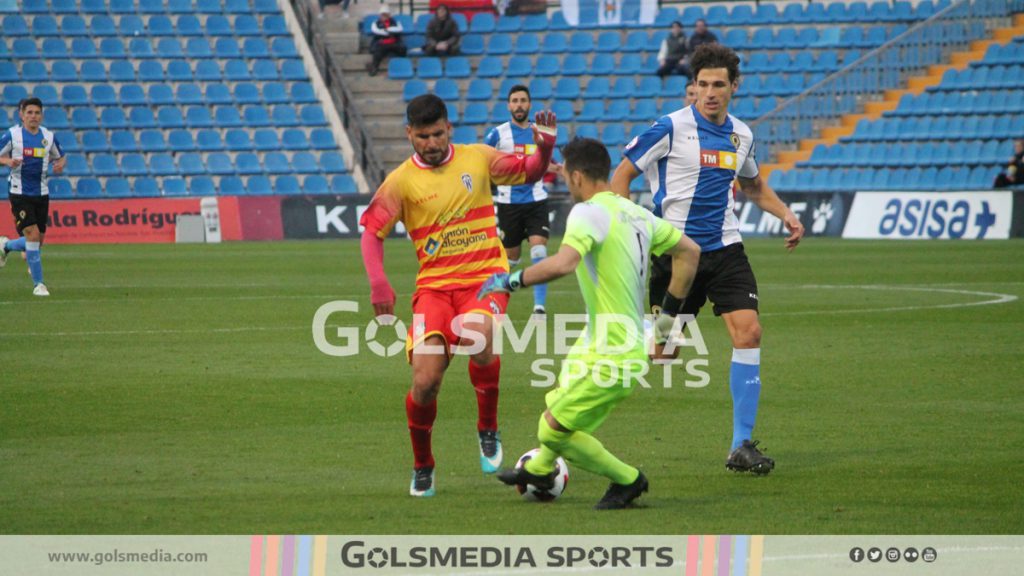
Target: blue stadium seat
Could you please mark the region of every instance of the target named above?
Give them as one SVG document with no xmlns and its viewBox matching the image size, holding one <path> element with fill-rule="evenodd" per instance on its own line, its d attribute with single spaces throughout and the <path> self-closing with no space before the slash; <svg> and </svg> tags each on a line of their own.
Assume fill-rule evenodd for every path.
<svg viewBox="0 0 1024 576">
<path fill-rule="evenodd" d="M 488 122 L 488 112 L 486 104 L 478 102 L 472 102 L 467 104 L 462 115 L 462 122 L 466 124 L 482 124 Z"/>
<path fill-rule="evenodd" d="M 490 33 L 495 31 L 496 18 L 493 14 L 485 12 L 475 15 L 470 24 L 470 32 L 479 34 L 484 33 Z"/>
<path fill-rule="evenodd" d="M 283 83 L 277 82 L 267 82 L 263 84 L 263 99 L 266 104 L 276 104 L 289 102 L 304 103 L 315 103 L 320 101 L 316 95 L 312 86 L 309 82 L 298 82 L 292 83 L 290 90 L 286 91 Z"/>
<path fill-rule="evenodd" d="M 207 129 L 197 131 L 196 136 L 196 142 L 198 150 L 206 152 L 213 151 L 220 151 L 224 150 L 224 145 L 219 130 Z"/>
<path fill-rule="evenodd" d="M 207 176 L 197 176 L 188 180 L 188 194 L 194 196 L 212 196 L 216 194 L 216 188 L 213 179 Z"/>
<path fill-rule="evenodd" d="M 138 65 L 138 77 L 141 82 L 161 82 L 165 80 L 165 75 L 163 65 L 160 61 L 150 60 L 152 61 L 141 61 Z M 112 74 L 112 79 L 114 78 Z"/>
<path fill-rule="evenodd" d="M 280 77 L 285 80 L 296 81 L 307 81 L 309 77 L 305 69 L 302 61 L 298 59 L 287 59 L 281 64 Z"/>
<path fill-rule="evenodd" d="M 268 114 L 267 109 L 262 106 L 245 106 L 242 117 L 238 121 L 238 126 L 245 125 L 252 127 L 258 127 L 269 126 L 273 124 L 280 126 L 294 126 L 299 124 L 294 107 L 281 105 L 273 106 L 272 112 Z M 223 112 L 225 116 L 232 114 L 229 112 Z M 237 114 L 237 108 L 230 107 L 236 112 Z"/>
<path fill-rule="evenodd" d="M 620 123 L 626 120 L 630 111 L 630 101 L 627 99 L 617 99 L 611 101 L 604 111 L 602 119 L 605 122 L 613 122 Z M 619 79 L 622 80 L 631 81 L 631 79 Z M 611 144 L 609 141 L 605 144 Z"/>
<path fill-rule="evenodd" d="M 503 15 L 498 18 L 496 23 L 495 30 L 501 33 L 515 33 L 520 31 L 522 27 L 522 21 L 520 17 L 516 16 Z"/>
<path fill-rule="evenodd" d="M 194 37 L 187 40 L 185 48 L 185 52 L 188 57 L 197 59 L 212 58 L 213 54 L 211 46 L 206 38 L 198 37 Z"/>
<path fill-rule="evenodd" d="M 610 53 L 619 52 L 622 47 L 619 32 L 611 31 L 601 32 L 598 38 L 596 49 L 599 52 L 605 52 Z"/>
<path fill-rule="evenodd" d="M 76 108 L 72 111 L 71 120 L 72 125 L 76 130 L 83 129 L 95 129 L 99 128 L 99 121 L 95 111 L 91 108 Z"/>
<path fill-rule="evenodd" d="M 235 158 L 235 164 L 236 172 L 241 175 L 253 175 L 263 173 L 263 168 L 256 153 L 246 152 L 241 152 Z"/>
<path fill-rule="evenodd" d="M 326 117 L 322 108 L 320 105 L 309 105 L 301 107 L 300 116 L 302 124 L 308 126 L 323 126 L 328 124 Z"/>
<path fill-rule="evenodd" d="M 249 68 L 247 61 L 240 59 L 227 59 L 225 63 L 223 72 L 225 80 L 238 81 L 246 81 L 251 80 L 253 76 Z M 256 61 L 254 65 L 261 63 L 267 63 L 267 61 Z"/>
<path fill-rule="evenodd" d="M 74 63 L 67 61 L 57 61 L 52 64 L 50 79 L 55 82 L 71 82 L 80 80 L 90 82 L 105 82 L 107 78 L 106 71 L 101 62 L 83 62 L 83 71 L 81 75 L 76 69 Z M 17 78 L 17 73 L 15 69 L 13 78 Z"/>
<path fill-rule="evenodd" d="M 780 19 L 777 6 L 773 4 L 759 4 L 751 20 L 751 24 L 762 25 L 772 25 L 778 23 Z"/>
<path fill-rule="evenodd" d="M 179 40 L 175 38 L 161 38 L 158 43 L 156 53 L 160 58 L 183 58 L 185 53 Z"/>
<path fill-rule="evenodd" d="M 355 181 L 350 175 L 347 174 L 343 175 L 338 175 L 331 178 L 331 193 L 342 194 L 357 193 L 358 191 Z"/>
<path fill-rule="evenodd" d="M 256 175 L 254 176 L 250 176 L 246 181 L 246 188 L 249 195 L 269 195 L 273 193 L 272 185 L 268 177 L 261 175 Z"/>
<path fill-rule="evenodd" d="M 272 15 L 268 16 L 264 16 L 262 22 L 262 29 L 264 34 L 268 36 L 288 36 L 290 34 L 283 16 L 277 15 Z"/>
<path fill-rule="evenodd" d="M 582 109 L 576 120 L 582 122 L 597 122 L 601 121 L 604 115 L 604 102 L 597 100 L 587 100 L 589 101 L 584 101 Z"/>
<path fill-rule="evenodd" d="M 303 181 L 302 192 L 306 194 L 327 194 L 329 191 L 329 185 L 327 180 L 324 176 L 316 175 L 308 175 Z"/>
<path fill-rule="evenodd" d="M 319 164 L 320 170 L 325 173 L 330 174 L 343 173 L 347 172 L 344 160 L 340 154 L 336 152 L 325 152 L 320 155 Z"/>
<path fill-rule="evenodd" d="M 126 178 L 108 178 L 105 183 L 106 191 L 106 196 L 113 198 L 128 198 L 132 196 L 131 186 Z M 80 187 L 82 180 L 78 182 Z"/>
<path fill-rule="evenodd" d="M 466 95 L 466 100 L 475 101 L 484 100 L 488 100 L 492 99 L 493 89 L 491 82 L 485 79 L 475 79 L 470 82 Z"/>
<path fill-rule="evenodd" d="M 150 84 L 148 91 L 148 95 L 146 99 L 150 105 L 157 106 L 176 104 L 178 101 L 170 85 L 166 84 Z M 132 102 L 131 105 L 140 105 L 145 102 Z"/>
<path fill-rule="evenodd" d="M 300 174 L 312 174 L 319 173 L 320 169 L 315 156 L 309 152 L 297 152 L 293 154 L 291 163 L 294 171 Z"/>
<path fill-rule="evenodd" d="M 424 79 L 433 79 L 440 78 L 444 75 L 440 59 L 435 57 L 423 57 L 418 60 L 417 71 L 417 77 Z M 399 79 L 403 79 L 401 75 L 392 77 L 390 63 L 389 65 L 389 77 Z M 393 62 L 398 59 L 392 59 L 391 62 Z"/>
<path fill-rule="evenodd" d="M 560 78 L 557 83 L 554 95 L 555 99 L 572 100 L 580 97 L 580 88 L 578 78 Z"/>
<path fill-rule="evenodd" d="M 227 175 L 220 178 L 218 187 L 220 195 L 225 195 L 234 196 L 247 194 L 245 186 L 241 178 L 237 176 L 227 176 Z"/>
<path fill-rule="evenodd" d="M 251 104 L 262 104 L 263 100 L 259 88 L 256 84 L 247 82 L 243 82 L 235 84 L 233 96 L 233 103 L 240 105 Z"/>
<path fill-rule="evenodd" d="M 92 172 L 98 176 L 117 176 L 122 174 L 115 157 L 113 155 L 105 153 L 101 153 L 92 155 Z"/>
<path fill-rule="evenodd" d="M 239 36 L 261 36 L 262 34 L 258 20 L 253 15 L 244 14 L 235 17 L 233 27 L 235 34 Z"/>
<path fill-rule="evenodd" d="M 266 42 L 263 38 L 248 38 L 243 41 L 241 56 L 247 58 L 267 58 L 271 56 L 270 50 Z M 274 57 L 281 57 L 281 54 L 275 54 Z M 288 56 L 294 56 L 294 53 L 289 53 Z"/>
<path fill-rule="evenodd" d="M 39 52 L 34 39 L 26 38 L 19 38 L 14 40 L 12 47 L 12 54 L 14 58 L 21 60 L 30 59 L 34 59 L 39 57 Z"/>
<path fill-rule="evenodd" d="M 563 57 L 561 68 L 561 75 L 566 76 L 579 76 L 587 73 L 588 66 L 586 57 L 581 54 L 568 54 Z"/>
<path fill-rule="evenodd" d="M 301 189 L 298 181 L 296 177 L 288 175 L 277 177 L 274 182 L 274 193 L 281 195 L 293 195 L 301 193 Z"/>
<path fill-rule="evenodd" d="M 287 174 L 291 172 L 291 165 L 284 153 L 278 152 L 272 152 L 264 155 L 264 169 L 269 174 Z"/>
<path fill-rule="evenodd" d="M 536 54 L 540 49 L 540 41 L 536 35 L 531 33 L 521 33 L 516 39 L 513 53 L 521 55 L 529 55 Z"/>
<path fill-rule="evenodd" d="M 268 129 L 259 129 L 254 132 L 253 138 L 254 148 L 257 150 L 264 151 L 277 150 L 280 148 L 280 144 L 276 130 Z"/>
<path fill-rule="evenodd" d="M 553 90 L 551 80 L 547 78 L 536 78 L 530 81 L 529 86 L 532 100 L 541 101 L 547 100 L 553 97 Z"/>
<path fill-rule="evenodd" d="M 328 149 L 337 149 L 337 144 L 332 133 L 329 129 L 321 128 L 316 128 L 311 131 L 310 137 L 310 141 L 313 148 L 321 150 Z"/>
<path fill-rule="evenodd" d="M 643 77 L 637 85 L 634 94 L 634 98 L 656 98 L 661 91 L 661 79 L 657 77 Z"/>
<path fill-rule="evenodd" d="M 139 135 L 139 150 L 143 152 L 150 153 L 165 152 L 170 149 L 164 138 L 164 132 L 157 130 L 142 130 Z"/>
<path fill-rule="evenodd" d="M 128 82 L 134 82 L 136 79 L 136 73 L 132 61 L 123 59 L 124 57 L 119 57 L 120 59 L 111 62 L 108 73 L 110 81 L 123 83 Z"/>
<path fill-rule="evenodd" d="M 80 178 L 76 185 L 75 198 L 92 199 L 99 198 L 103 196 L 102 186 L 98 180 L 91 178 Z"/>
<path fill-rule="evenodd" d="M 66 14 L 62 17 L 61 24 L 61 33 L 65 36 L 84 36 L 88 35 L 88 28 L 83 17 L 74 14 L 70 15 Z"/>
<path fill-rule="evenodd" d="M 294 128 L 284 130 L 282 134 L 282 147 L 291 151 L 307 149 L 311 147 L 304 131 L 300 129 L 295 129 Z"/>
<path fill-rule="evenodd" d="M 232 160 L 226 153 L 220 152 L 208 154 L 206 159 L 206 163 L 209 173 L 221 176 L 226 176 L 235 174 L 235 169 Z"/>
<path fill-rule="evenodd" d="M 120 163 L 121 174 L 132 176 L 142 176 L 150 174 L 145 158 L 142 154 L 132 153 L 120 155 L 121 162 Z M 94 164 L 94 170 L 99 175 L 104 175 L 95 169 L 95 161 Z"/>
<path fill-rule="evenodd" d="M 568 42 L 566 37 L 563 33 L 552 32 L 545 36 L 542 44 L 541 51 L 546 54 L 562 54 L 568 51 Z"/>
<path fill-rule="evenodd" d="M 183 153 L 178 155 L 177 154 L 178 170 L 182 175 L 191 176 L 201 175 L 207 173 L 205 165 L 201 156 L 196 153 Z"/>
<path fill-rule="evenodd" d="M 106 108 L 103 108 L 100 118 L 101 125 L 105 129 L 117 129 L 128 128 L 129 124 L 123 109 L 119 107 L 110 107 Z"/>
<path fill-rule="evenodd" d="M 106 135 L 105 131 L 95 130 L 92 130 L 82 133 L 82 145 L 83 151 L 89 153 L 108 152 L 110 149 L 110 145 Z"/>
<path fill-rule="evenodd" d="M 48 128 L 52 130 L 61 130 L 69 128 L 70 124 L 65 110 L 57 107 L 46 107 L 43 112 L 43 124 Z M 5 119 L 3 123 L 4 128 L 10 126 L 12 122 Z M 6 112 L 4 112 L 4 118 L 6 118 Z"/>
<path fill-rule="evenodd" d="M 57 22 L 53 16 L 47 14 L 33 17 L 32 30 L 32 35 L 37 37 L 50 36 L 59 36 L 60 32 L 58 28 Z"/>
<path fill-rule="evenodd" d="M 22 81 L 31 82 L 44 82 L 49 81 L 49 73 L 45 65 L 40 61 L 29 61 L 24 63 L 22 67 L 21 78 Z"/>
<path fill-rule="evenodd" d="M 190 128 L 195 128 L 212 127 L 219 124 L 213 120 L 209 107 L 203 106 L 189 106 L 186 110 L 184 121 L 186 126 Z M 165 109 L 160 109 L 158 113 L 158 118 L 163 124 L 164 120 L 163 114 Z M 231 109 L 237 114 L 237 109 L 232 107 Z M 175 107 L 174 110 L 179 110 Z"/>
<path fill-rule="evenodd" d="M 570 52 L 577 53 L 590 53 L 595 51 L 595 46 L 593 38 L 589 32 L 576 32 L 570 37 L 568 49 Z"/>
<path fill-rule="evenodd" d="M 26 36 L 30 34 L 28 25 L 24 18 L 19 15 L 7 15 L 3 17 L 2 29 L 3 37 L 22 36 Z"/>
<path fill-rule="evenodd" d="M 65 169 L 65 175 L 74 177 L 90 175 L 91 171 L 86 157 L 83 155 L 73 154 L 75 155 L 69 155 Z"/>
<path fill-rule="evenodd" d="M 408 80 L 403 87 L 403 100 L 407 102 L 418 96 L 429 92 L 427 85 L 424 81 L 418 80 Z"/>
<path fill-rule="evenodd" d="M 445 63 L 445 76 L 449 78 L 469 78 L 472 72 L 469 59 L 462 56 L 454 56 L 447 59 Z"/>
<path fill-rule="evenodd" d="M 157 56 L 149 39 L 144 37 L 137 37 L 131 39 L 129 42 L 129 53 L 132 58 L 143 59 L 153 58 Z"/>
<path fill-rule="evenodd" d="M 513 44 L 511 37 L 507 34 L 493 34 L 490 38 L 487 44 L 486 54 L 491 55 L 506 55 L 511 53 Z"/>
<path fill-rule="evenodd" d="M 464 37 L 461 46 L 461 50 L 463 54 L 470 55 L 480 55 L 484 53 L 484 40 L 482 35 L 471 35 Z"/>
</svg>

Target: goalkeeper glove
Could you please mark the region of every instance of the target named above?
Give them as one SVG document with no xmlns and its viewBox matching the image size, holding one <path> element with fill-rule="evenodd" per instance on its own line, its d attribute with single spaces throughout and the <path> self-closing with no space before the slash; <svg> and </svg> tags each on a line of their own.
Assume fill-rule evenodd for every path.
<svg viewBox="0 0 1024 576">
<path fill-rule="evenodd" d="M 493 274 L 484 282 L 477 295 L 477 299 L 482 299 L 486 296 L 493 293 L 510 293 L 524 286 L 523 279 L 523 270 L 518 270 L 512 274 L 504 273 L 497 273 Z"/>
<path fill-rule="evenodd" d="M 669 338 L 675 325 L 676 315 L 682 310 L 686 298 L 682 299 L 676 298 L 666 291 L 660 310 L 654 323 L 654 328 L 655 342 L 659 345 L 665 344 Z"/>
</svg>

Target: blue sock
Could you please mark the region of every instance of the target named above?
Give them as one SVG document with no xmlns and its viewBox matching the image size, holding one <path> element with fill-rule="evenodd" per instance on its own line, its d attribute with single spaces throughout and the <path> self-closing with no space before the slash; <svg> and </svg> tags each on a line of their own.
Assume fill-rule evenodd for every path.
<svg viewBox="0 0 1024 576">
<path fill-rule="evenodd" d="M 539 306 L 544 307 L 546 306 L 547 284 L 538 284 L 534 286 L 534 303 L 535 307 Z M 542 245 L 531 246 L 531 263 L 536 264 L 547 257 L 547 253 L 546 246 Z"/>
<path fill-rule="evenodd" d="M 20 252 L 25 251 L 26 241 L 24 237 L 21 237 L 16 239 L 8 241 L 6 245 L 6 250 L 9 252 L 16 251 Z"/>
<path fill-rule="evenodd" d="M 733 400 L 733 438 L 731 450 L 735 450 L 745 440 L 750 440 L 755 423 L 761 386 L 759 373 L 760 355 L 760 348 L 753 349 L 734 349 L 732 359 L 730 374 L 730 388 Z"/>
<path fill-rule="evenodd" d="M 33 282 L 37 285 L 43 283 L 43 274 L 41 260 L 40 242 L 25 242 L 26 259 L 31 273 Z"/>
</svg>

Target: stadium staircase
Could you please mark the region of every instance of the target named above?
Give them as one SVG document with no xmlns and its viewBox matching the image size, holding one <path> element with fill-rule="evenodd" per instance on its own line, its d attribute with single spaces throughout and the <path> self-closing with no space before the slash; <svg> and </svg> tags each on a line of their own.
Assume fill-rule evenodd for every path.
<svg viewBox="0 0 1024 576">
<path fill-rule="evenodd" d="M 774 187 L 781 191 L 812 191 L 886 189 L 904 190 L 987 189 L 1013 152 L 1013 141 L 1024 136 L 1024 14 L 1015 14 L 1012 26 L 995 29 L 988 39 L 973 41 L 969 50 L 953 53 L 945 64 L 932 65 L 926 74 L 908 78 L 904 88 L 886 90 L 881 100 L 866 102 L 861 113 L 844 115 L 836 125 L 822 129 L 819 137 L 801 140 L 797 151 L 779 151 L 777 164 L 762 166 Z"/>
<path fill-rule="evenodd" d="M 275 0 L 23 0 L 15 13 L 3 14 L 0 44 L 0 83 L 4 107 L 0 119 L 6 127 L 17 122 L 16 104 L 31 93 L 45 101 L 43 124 L 55 131 L 65 150 L 71 153 L 64 176 L 49 180 L 53 198 L 99 198 L 214 195 L 357 193 L 361 176 L 353 171 L 338 118 L 318 78 L 310 78 L 301 40 Z M 0 183 L 0 199 L 7 196 L 6 181 Z"/>
</svg>

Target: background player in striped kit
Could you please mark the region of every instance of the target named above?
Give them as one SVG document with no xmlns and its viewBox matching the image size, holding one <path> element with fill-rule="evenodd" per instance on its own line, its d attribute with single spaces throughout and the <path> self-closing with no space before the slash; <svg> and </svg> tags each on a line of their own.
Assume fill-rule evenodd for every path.
<svg viewBox="0 0 1024 576">
<path fill-rule="evenodd" d="M 729 48 L 716 43 L 699 46 L 691 61 L 697 93 L 696 103 L 663 117 L 626 146 L 625 157 L 613 176 L 612 189 L 628 198 L 629 182 L 643 171 L 653 193 L 654 213 L 668 220 L 700 245 L 702 250 L 698 272 L 689 296 L 679 310 L 684 314 L 697 314 L 708 298 L 714 303 L 713 313 L 723 317 L 733 342 L 730 388 L 733 401 L 733 439 L 726 465 L 729 469 L 767 475 L 774 467 L 774 460 L 763 455 L 752 437 L 760 396 L 760 346 L 762 331 L 759 321 L 757 283 L 745 253 L 733 207 L 732 185 L 737 176 L 744 195 L 759 207 L 781 219 L 790 234 L 784 242 L 788 250 L 795 249 L 804 232 L 801 222 L 759 175 L 752 130 L 745 123 L 728 114 L 728 105 L 739 84 L 739 57 Z M 666 290 L 668 269 L 665 260 L 652 261 L 650 300 L 652 308 L 674 303 Z"/>
<path fill-rule="evenodd" d="M 549 235 L 548 192 L 542 179 L 533 183 L 517 185 L 497 185 L 494 200 L 497 207 L 498 228 L 502 236 L 502 243 L 508 255 L 510 268 L 515 268 L 520 264 L 521 246 L 524 239 L 529 242 L 531 263 L 535 264 L 547 256 L 547 243 Z M 488 131 L 484 142 L 502 152 L 529 155 L 536 153 L 529 116 L 531 104 L 530 92 L 525 85 L 515 85 L 508 91 L 507 102 L 511 120 Z M 534 313 L 541 314 L 546 312 L 547 287 L 544 283 L 534 286 Z"/>
<path fill-rule="evenodd" d="M 62 174 L 67 158 L 52 132 L 41 125 L 43 103 L 39 98 L 29 97 L 19 102 L 19 116 L 22 124 L 10 128 L 0 136 L 0 164 L 10 168 L 9 183 L 9 197 L 16 227 L 21 237 L 13 240 L 0 236 L 0 267 L 5 266 L 7 254 L 13 251 L 24 252 L 34 285 L 33 294 L 37 296 L 49 296 L 48 287 L 44 284 L 41 257 L 41 246 L 44 240 L 48 216 L 49 194 L 47 183 L 47 168 L 52 163 L 54 174 Z"/>
</svg>

